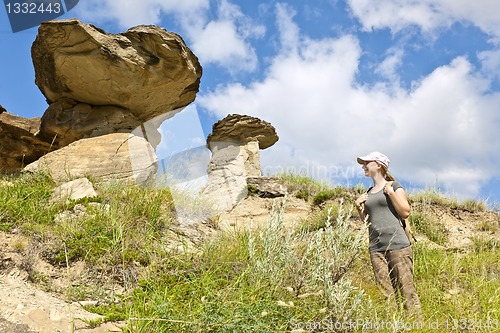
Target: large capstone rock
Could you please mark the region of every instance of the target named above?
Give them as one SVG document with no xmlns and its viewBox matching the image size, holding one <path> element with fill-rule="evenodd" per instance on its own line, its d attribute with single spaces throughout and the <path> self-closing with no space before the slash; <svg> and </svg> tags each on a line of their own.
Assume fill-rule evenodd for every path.
<svg viewBox="0 0 500 333">
<path fill-rule="evenodd" d="M 16 116 L 7 112 L 0 105 L 0 173 L 12 173 L 18 171 L 23 167 L 28 164 L 35 161 L 43 155 L 50 151 L 51 147 L 50 144 L 41 140 L 35 135 L 39 128 L 40 122 L 40 118 L 32 118 L 30 119 Z"/>
<path fill-rule="evenodd" d="M 66 182 L 76 178 L 85 177 L 89 175 L 96 180 L 123 180 L 132 181 L 142 185 L 154 180 L 157 174 L 157 157 L 151 145 L 142 137 L 124 133 L 114 133 L 92 138 L 82 139 L 56 151 L 50 153 L 25 167 L 25 171 L 33 172 L 42 171 L 48 172 L 56 182 Z"/>
<path fill-rule="evenodd" d="M 259 149 L 265 149 L 275 144 L 279 138 L 273 125 L 258 118 L 245 115 L 231 114 L 214 124 L 212 129 L 212 133 L 207 136 L 207 146 L 210 150 L 215 145 L 222 142 L 243 145 L 253 141 L 258 142 Z"/>
<path fill-rule="evenodd" d="M 35 82 L 45 96 L 50 106 L 42 118 L 40 136 L 59 147 L 81 138 L 116 132 L 130 131 L 151 119 L 170 112 L 176 112 L 193 101 L 199 88 L 202 69 L 196 57 L 189 49 L 179 35 L 155 26 L 146 25 L 134 27 L 121 34 L 109 34 L 92 25 L 82 23 L 76 19 L 43 22 L 40 26 L 37 37 L 32 47 L 32 55 L 36 77 Z"/>
</svg>

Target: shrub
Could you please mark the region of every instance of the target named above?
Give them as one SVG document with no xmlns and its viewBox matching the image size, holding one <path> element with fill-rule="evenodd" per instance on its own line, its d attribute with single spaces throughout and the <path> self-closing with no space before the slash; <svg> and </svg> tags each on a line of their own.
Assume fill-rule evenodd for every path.
<svg viewBox="0 0 500 333">
<path fill-rule="evenodd" d="M 295 196 L 300 199 L 304 199 L 302 200 L 308 201 L 310 196 L 310 193 L 308 189 L 300 189 L 296 192 Z"/>
<path fill-rule="evenodd" d="M 131 296 L 124 301 L 125 313 L 130 313 L 129 325 L 124 332 L 265 332 L 290 331 L 295 328 L 294 323 L 326 320 L 336 322 L 354 320 L 363 317 L 366 306 L 364 293 L 352 285 L 344 275 L 349 271 L 360 252 L 366 230 L 351 231 L 348 215 L 341 210 L 335 222 L 328 214 L 324 229 L 311 232 L 303 232 L 286 229 L 283 222 L 284 202 L 278 207 L 274 206 L 268 226 L 258 230 L 251 230 L 241 233 L 224 233 L 208 244 L 198 256 L 183 254 L 170 255 L 152 276 L 146 281 L 142 281 Z"/>
<path fill-rule="evenodd" d="M 325 299 L 325 305 L 330 311 L 330 319 L 339 320 L 348 319 L 359 310 L 357 307 L 361 305 L 362 292 L 353 288 L 348 280 L 343 279 L 358 256 L 363 244 L 365 228 L 355 232 L 350 231 L 349 212 L 347 215 L 342 212 L 342 203 L 338 210 L 338 214 L 334 226 L 331 220 L 332 207 L 328 209 L 324 228 L 310 233 L 301 232 L 297 233 L 285 230 L 283 224 L 283 206 L 280 207 L 278 213 L 273 209 L 269 227 L 260 232 L 258 237 L 250 233 L 248 244 L 250 263 L 249 267 L 250 273 L 256 279 L 270 281 L 273 286 L 282 286 L 291 285 L 297 296 L 303 289 L 323 292 Z"/>
<path fill-rule="evenodd" d="M 314 205 L 319 205 L 323 203 L 328 200 L 332 199 L 332 198 L 336 197 L 337 193 L 335 190 L 323 190 L 314 196 L 312 200 Z"/>
<path fill-rule="evenodd" d="M 326 227 L 326 223 L 329 219 L 335 223 L 339 213 L 339 206 L 336 204 L 328 204 L 320 210 L 318 212 L 310 214 L 304 221 L 301 227 L 301 231 L 308 232 L 312 232 Z"/>
</svg>

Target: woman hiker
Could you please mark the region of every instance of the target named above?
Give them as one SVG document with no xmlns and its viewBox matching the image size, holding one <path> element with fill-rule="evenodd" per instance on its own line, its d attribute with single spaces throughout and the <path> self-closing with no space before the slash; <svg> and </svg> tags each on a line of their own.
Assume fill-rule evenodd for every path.
<svg viewBox="0 0 500 333">
<path fill-rule="evenodd" d="M 416 292 L 413 280 L 413 250 L 399 219 L 409 218 L 410 208 L 406 194 L 400 183 L 396 181 L 388 171 L 390 161 L 383 153 L 373 152 L 366 156 L 357 158 L 358 163 L 361 164 L 366 176 L 372 178 L 373 186 L 356 200 L 356 206 L 361 219 L 369 223 L 369 251 L 376 282 L 382 292 L 387 299 L 392 299 L 396 294 L 398 290 L 404 300 L 404 308 L 412 318 L 422 320 L 422 315 L 419 298 Z"/>
</svg>

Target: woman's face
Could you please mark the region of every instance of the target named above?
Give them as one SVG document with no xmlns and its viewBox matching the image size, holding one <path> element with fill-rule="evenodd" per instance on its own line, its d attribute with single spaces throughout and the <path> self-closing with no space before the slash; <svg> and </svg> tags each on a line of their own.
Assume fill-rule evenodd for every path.
<svg viewBox="0 0 500 333">
<path fill-rule="evenodd" d="M 375 161 L 367 161 L 362 164 L 362 168 L 365 173 L 365 176 L 372 177 L 379 171 L 380 167 Z"/>
</svg>

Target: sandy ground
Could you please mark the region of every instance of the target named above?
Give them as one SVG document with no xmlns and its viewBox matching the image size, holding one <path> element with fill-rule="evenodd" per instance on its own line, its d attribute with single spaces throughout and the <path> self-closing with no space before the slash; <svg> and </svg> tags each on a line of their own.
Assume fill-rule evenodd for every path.
<svg viewBox="0 0 500 333">
<path fill-rule="evenodd" d="M 88 333 L 121 332 L 120 328 L 116 325 L 111 323 L 106 323 L 96 328 L 92 328 L 84 322 L 86 321 L 96 319 L 101 316 L 85 311 L 78 303 L 69 304 L 62 300 L 48 293 L 38 289 L 26 281 L 22 271 L 14 269 L 6 274 L 0 274 L 0 333 L 49 333 L 84 332 Z"/>
</svg>

